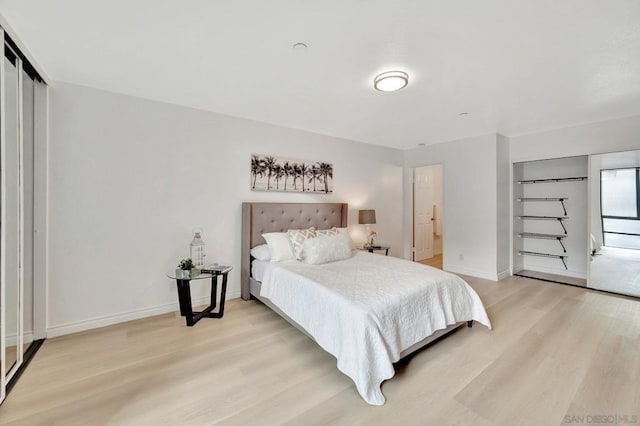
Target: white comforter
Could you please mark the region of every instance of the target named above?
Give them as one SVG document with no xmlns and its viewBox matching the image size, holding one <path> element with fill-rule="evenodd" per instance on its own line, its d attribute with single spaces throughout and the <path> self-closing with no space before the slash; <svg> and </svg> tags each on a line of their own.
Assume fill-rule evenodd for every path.
<svg viewBox="0 0 640 426">
<path fill-rule="evenodd" d="M 261 296 L 267 298 L 311 334 L 319 345 L 337 358 L 337 367 L 354 381 L 358 391 L 366 402 L 373 405 L 384 405 L 385 399 L 380 388 L 383 381 L 394 376 L 393 363 L 399 360 L 401 352 L 439 330 L 462 321 L 474 320 L 491 328 L 486 312 L 477 294 L 467 283 L 455 275 L 409 261 L 358 251 L 351 259 L 316 266 L 294 261 L 270 264 L 265 273 L 261 288 Z"/>
</svg>

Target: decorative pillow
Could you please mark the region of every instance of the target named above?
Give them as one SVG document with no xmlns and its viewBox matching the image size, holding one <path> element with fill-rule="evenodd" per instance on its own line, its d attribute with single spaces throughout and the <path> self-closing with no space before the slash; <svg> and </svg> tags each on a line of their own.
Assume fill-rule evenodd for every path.
<svg viewBox="0 0 640 426">
<path fill-rule="evenodd" d="M 338 228 L 334 227 L 331 227 L 333 228 L 322 230 L 318 230 L 316 231 L 318 236 L 322 235 L 323 236 L 333 235 L 337 235 L 339 232 Z"/>
<path fill-rule="evenodd" d="M 303 243 L 308 239 L 316 237 L 316 227 L 312 227 L 307 229 L 302 229 L 288 230 L 287 233 L 289 237 L 293 251 L 294 257 L 298 260 L 302 260 Z"/>
<path fill-rule="evenodd" d="M 269 248 L 267 244 L 262 244 L 252 248 L 250 252 L 253 257 L 258 260 L 265 261 L 269 261 L 271 258 Z"/>
<path fill-rule="evenodd" d="M 270 255 L 270 259 L 272 262 L 276 262 L 295 259 L 287 233 L 283 232 L 277 232 L 273 233 L 261 234 L 267 243 Z"/>
<path fill-rule="evenodd" d="M 305 240 L 303 244 L 303 258 L 305 263 L 316 265 L 350 258 L 352 253 L 350 236 L 340 233 L 336 235 L 330 235 L 320 238 L 313 238 Z"/>
</svg>

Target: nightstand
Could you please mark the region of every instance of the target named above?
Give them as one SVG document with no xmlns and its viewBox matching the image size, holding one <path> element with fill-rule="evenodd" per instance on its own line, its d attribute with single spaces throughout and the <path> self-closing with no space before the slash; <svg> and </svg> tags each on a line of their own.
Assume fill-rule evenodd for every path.
<svg viewBox="0 0 640 426">
<path fill-rule="evenodd" d="M 362 250 L 365 250 L 371 253 L 374 253 L 374 251 L 385 251 L 385 256 L 388 256 L 388 252 L 390 248 L 389 246 L 383 246 L 373 245 L 375 246 L 363 247 Z"/>
</svg>

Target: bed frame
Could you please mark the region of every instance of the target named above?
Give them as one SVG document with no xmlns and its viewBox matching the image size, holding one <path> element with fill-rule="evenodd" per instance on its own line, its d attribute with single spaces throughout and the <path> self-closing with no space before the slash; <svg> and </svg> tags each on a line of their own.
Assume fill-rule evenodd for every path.
<svg viewBox="0 0 640 426">
<path fill-rule="evenodd" d="M 263 233 L 274 232 L 285 232 L 289 229 L 302 229 L 314 226 L 318 229 L 328 229 L 332 227 L 347 227 L 348 209 L 348 204 L 342 203 L 242 203 L 242 238 L 241 249 L 242 253 L 241 268 L 241 296 L 244 300 L 257 299 L 269 307 L 302 332 L 313 339 L 303 328 L 274 305 L 267 299 L 260 297 L 260 289 L 261 283 L 251 277 L 251 266 L 252 258 L 250 252 L 251 248 L 266 243 L 262 236 Z M 438 339 L 449 334 L 465 323 L 461 322 L 450 326 L 437 332 L 401 352 L 401 357 L 405 357 Z M 473 321 L 468 321 L 467 325 L 471 327 Z"/>
</svg>

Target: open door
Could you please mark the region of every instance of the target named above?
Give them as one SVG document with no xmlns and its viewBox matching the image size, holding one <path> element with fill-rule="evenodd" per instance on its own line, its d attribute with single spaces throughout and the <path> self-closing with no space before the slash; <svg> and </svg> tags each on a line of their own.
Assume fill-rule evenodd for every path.
<svg viewBox="0 0 640 426">
<path fill-rule="evenodd" d="M 427 167 L 414 168 L 414 261 L 420 261 L 430 259 L 434 256 L 434 196 L 433 179 L 430 172 Z"/>
</svg>

